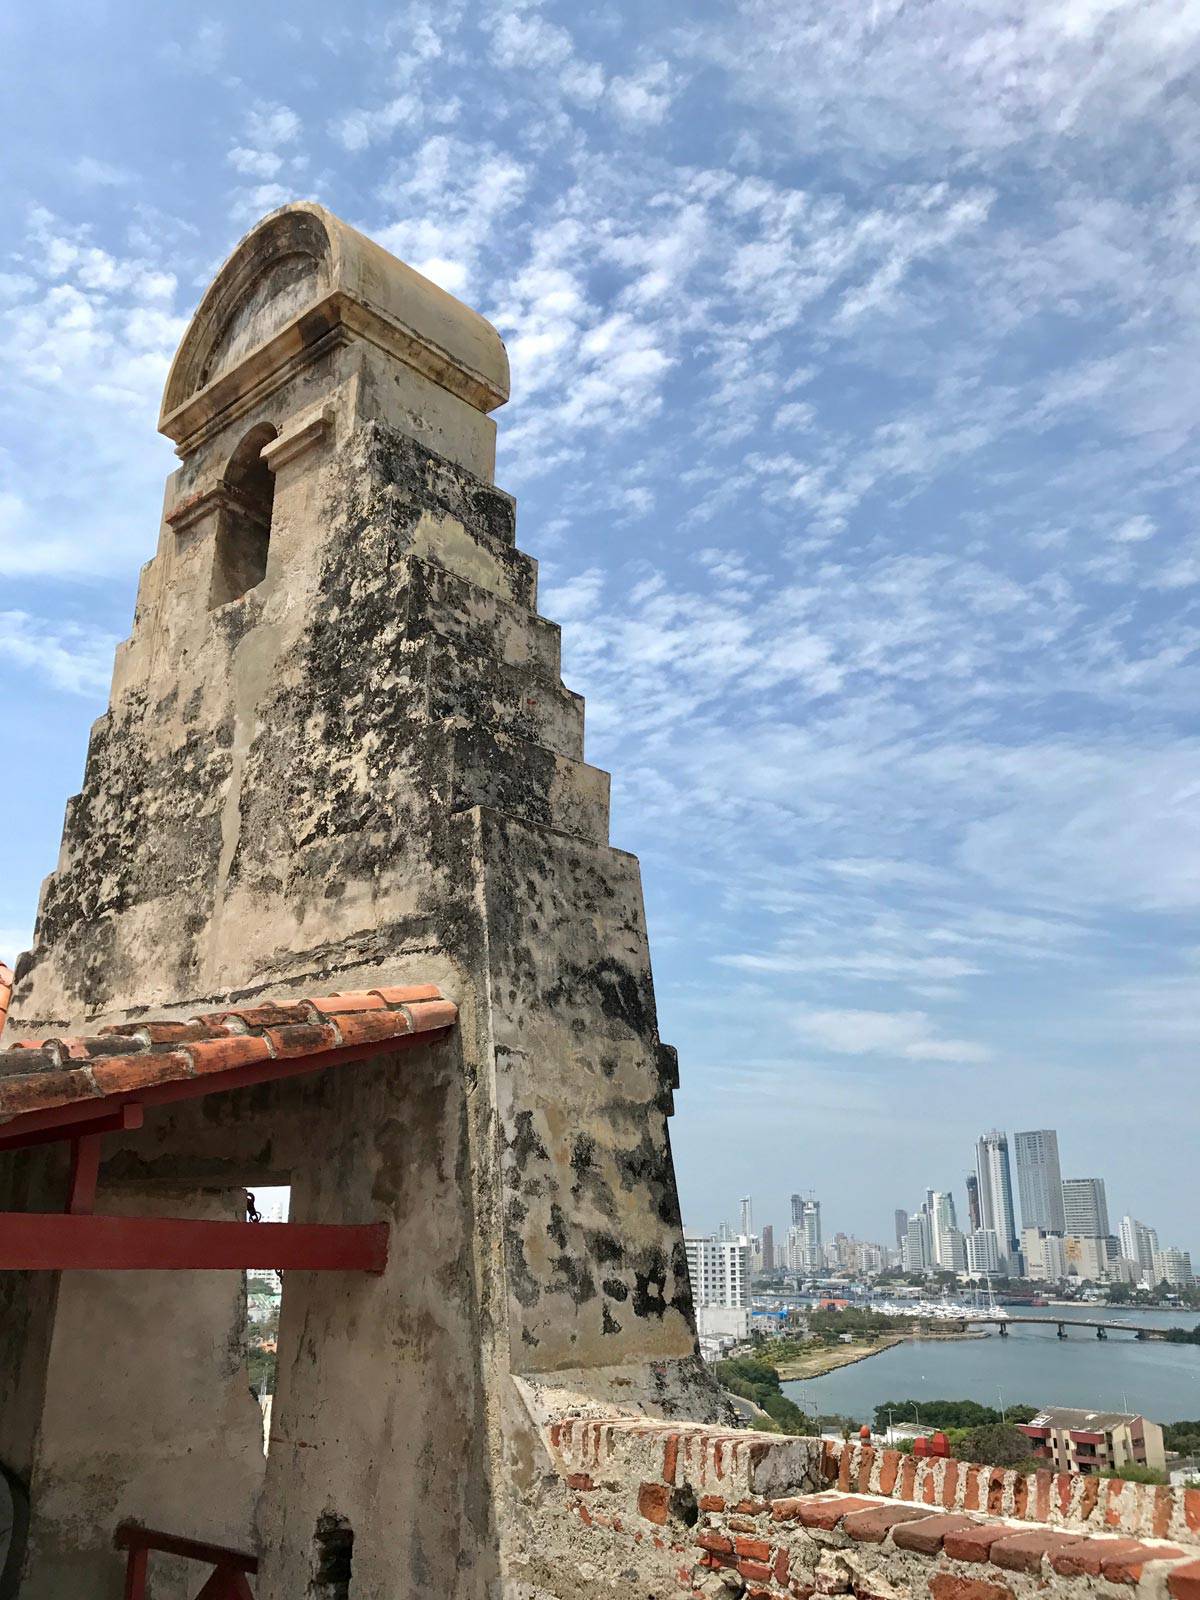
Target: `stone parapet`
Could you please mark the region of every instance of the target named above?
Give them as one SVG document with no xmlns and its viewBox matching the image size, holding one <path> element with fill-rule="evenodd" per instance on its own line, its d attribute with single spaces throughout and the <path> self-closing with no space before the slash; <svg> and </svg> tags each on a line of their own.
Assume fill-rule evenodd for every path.
<svg viewBox="0 0 1200 1600">
<path fill-rule="evenodd" d="M 805 1600 L 813 1594 L 847 1594 L 879 1600 L 908 1596 L 938 1600 L 1027 1600 L 1048 1589 L 1067 1597 L 1134 1589 L 1157 1600 L 1200 1600 L 1200 1492 L 1049 1472 L 1025 1473 L 949 1460 L 923 1461 L 872 1446 L 625 1418 L 571 1418 L 550 1425 L 546 1440 L 563 1487 L 565 1519 L 586 1531 L 588 1543 L 605 1544 L 618 1568 L 635 1571 L 642 1593 L 748 1594 L 755 1600 Z"/>
</svg>

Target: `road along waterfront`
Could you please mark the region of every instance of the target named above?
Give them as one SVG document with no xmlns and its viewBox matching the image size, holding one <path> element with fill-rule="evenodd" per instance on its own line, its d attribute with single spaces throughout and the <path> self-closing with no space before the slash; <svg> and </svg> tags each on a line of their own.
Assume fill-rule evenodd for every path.
<svg viewBox="0 0 1200 1600">
<path fill-rule="evenodd" d="M 890 1400 L 970 1398 L 983 1404 L 1022 1403 L 1136 1411 L 1160 1422 L 1200 1417 L 1200 1346 L 1137 1340 L 1134 1335 L 1111 1331 L 1103 1342 L 1083 1328 L 1069 1328 L 1066 1340 L 1056 1337 L 1059 1316 L 1079 1317 L 1095 1322 L 1118 1320 L 1156 1328 L 1194 1325 L 1200 1318 L 1195 1311 L 1149 1311 L 1076 1305 L 1019 1310 L 1046 1325 L 1013 1324 L 1003 1339 L 994 1328 L 985 1339 L 905 1341 L 818 1377 L 783 1382 L 783 1393 L 812 1414 L 841 1414 L 869 1422 L 876 1406 Z"/>
</svg>

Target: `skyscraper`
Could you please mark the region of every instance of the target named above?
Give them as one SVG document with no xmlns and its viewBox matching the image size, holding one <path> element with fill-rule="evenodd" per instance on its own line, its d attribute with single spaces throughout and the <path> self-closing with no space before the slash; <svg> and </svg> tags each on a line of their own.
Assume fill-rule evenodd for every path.
<svg viewBox="0 0 1200 1600">
<path fill-rule="evenodd" d="M 1065 1222 L 1065 1233 L 1086 1238 L 1107 1238 L 1109 1231 L 1108 1216 L 1104 1180 L 1097 1178 L 1064 1179 L 1062 1187 Z"/>
<path fill-rule="evenodd" d="M 806 1269 L 811 1272 L 820 1272 L 824 1266 L 822 1246 L 820 1207 L 819 1201 L 810 1198 L 802 1202 L 801 1224 L 804 1236 L 805 1262 Z"/>
<path fill-rule="evenodd" d="M 740 1198 L 740 1234 L 749 1240 L 753 1235 L 752 1204 L 751 1196 Z"/>
<path fill-rule="evenodd" d="M 773 1229 L 772 1224 L 765 1224 L 762 1230 L 761 1250 L 762 1268 L 764 1272 L 774 1271 L 775 1266 L 775 1259 Z"/>
<path fill-rule="evenodd" d="M 803 1210 L 803 1203 L 802 1196 L 796 1192 L 791 1195 L 791 1221 L 793 1226 L 798 1226 L 802 1224 Z"/>
<path fill-rule="evenodd" d="M 1062 1234 L 1067 1232 L 1063 1204 L 1063 1188 L 1056 1130 L 1042 1129 L 1014 1133 L 1014 1148 L 1023 1229 L 1035 1228 L 1048 1233 Z"/>
<path fill-rule="evenodd" d="M 1145 1280 L 1152 1281 L 1154 1274 L 1154 1257 L 1159 1251 L 1158 1231 L 1141 1223 L 1128 1214 L 1121 1219 L 1120 1230 L 1121 1252 L 1124 1257 L 1137 1263 Z"/>
<path fill-rule="evenodd" d="M 974 1173 L 968 1173 L 965 1178 L 968 1212 L 969 1228 L 972 1233 L 983 1226 L 980 1205 L 978 1176 Z"/>
<path fill-rule="evenodd" d="M 982 1228 L 996 1232 L 1002 1253 L 1010 1258 L 1019 1255 L 1019 1244 L 1016 1229 L 1007 1136 L 1002 1132 L 993 1129 L 978 1140 L 976 1160 Z"/>
<path fill-rule="evenodd" d="M 907 1236 L 909 1215 L 906 1208 L 895 1208 L 894 1215 L 895 1235 L 897 1248 L 902 1250 Z"/>
</svg>

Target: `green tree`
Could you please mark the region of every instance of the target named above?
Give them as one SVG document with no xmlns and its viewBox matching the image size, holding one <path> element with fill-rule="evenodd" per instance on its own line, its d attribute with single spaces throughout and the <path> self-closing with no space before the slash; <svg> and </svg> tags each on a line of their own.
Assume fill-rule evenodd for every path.
<svg viewBox="0 0 1200 1600">
<path fill-rule="evenodd" d="M 967 1429 L 959 1442 L 958 1453 L 962 1459 L 1002 1467 L 1018 1467 L 1030 1461 L 1031 1449 L 1030 1439 L 1015 1426 L 1009 1423 L 993 1422 Z"/>
</svg>

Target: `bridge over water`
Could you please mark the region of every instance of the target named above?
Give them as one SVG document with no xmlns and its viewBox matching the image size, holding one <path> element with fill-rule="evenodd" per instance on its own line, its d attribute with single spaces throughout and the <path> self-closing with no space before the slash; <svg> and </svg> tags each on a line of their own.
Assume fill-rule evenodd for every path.
<svg viewBox="0 0 1200 1600">
<path fill-rule="evenodd" d="M 1071 1327 L 1094 1329 L 1096 1338 L 1106 1340 L 1109 1331 L 1130 1333 L 1140 1340 L 1162 1339 L 1168 1330 L 1149 1327 L 1139 1323 L 1053 1315 L 1042 1317 L 1007 1314 L 1002 1317 L 986 1311 L 978 1315 L 966 1314 L 956 1320 L 964 1332 L 969 1325 L 976 1324 L 999 1327 L 1000 1337 L 1007 1337 L 1007 1329 L 1013 1325 L 1028 1325 L 1044 1327 L 1052 1323 L 1057 1325 L 1057 1336 L 1062 1339 L 1069 1337 L 1066 1330 Z"/>
</svg>

